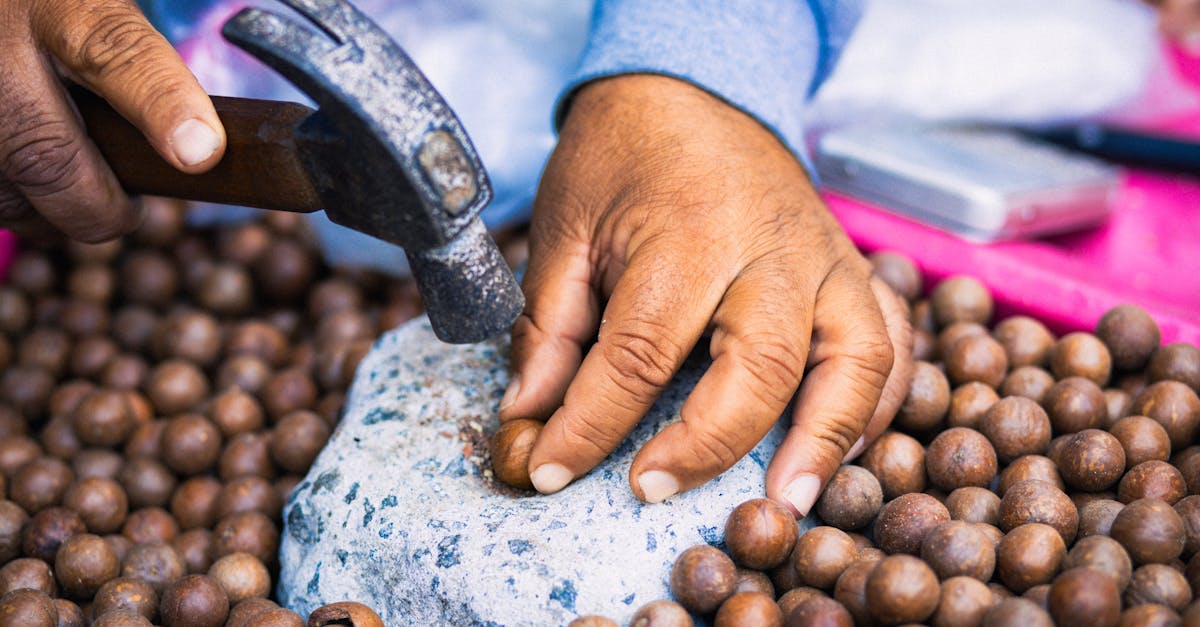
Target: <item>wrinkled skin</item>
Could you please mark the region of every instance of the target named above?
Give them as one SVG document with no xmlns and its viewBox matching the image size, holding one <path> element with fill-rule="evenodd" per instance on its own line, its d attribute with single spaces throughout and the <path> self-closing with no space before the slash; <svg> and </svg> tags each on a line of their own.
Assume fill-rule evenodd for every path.
<svg viewBox="0 0 1200 627">
<path fill-rule="evenodd" d="M 65 77 L 100 94 L 145 134 L 157 151 L 172 165 L 192 174 L 210 169 L 224 153 L 225 135 L 210 100 L 169 43 L 151 27 L 131 0 L 5 0 L 0 9 L 0 117 L 0 224 L 23 235 L 42 237 L 57 231 L 77 240 L 95 242 L 111 239 L 138 226 L 141 209 L 123 193 L 114 175 L 84 131 L 59 77 Z"/>
<path fill-rule="evenodd" d="M 1159 9 L 1159 28 L 1168 37 L 1186 42 L 1191 45 L 1200 45 L 1200 0 L 1149 0 L 1149 4 Z"/>
<path fill-rule="evenodd" d="M 911 374 L 911 336 L 905 304 L 879 281 L 817 196 L 802 166 L 775 136 L 757 121 L 690 84 L 662 76 L 630 75 L 591 83 L 576 96 L 542 180 L 534 208 L 529 263 L 523 284 L 529 304 L 513 330 L 514 381 L 501 403 L 501 421 L 522 417 L 548 420 L 529 461 L 533 484 L 542 492 L 555 492 L 594 467 L 629 434 L 706 331 L 713 363 L 681 409 L 682 420 L 663 429 L 637 453 L 629 474 L 636 496 L 652 503 L 703 483 L 730 467 L 762 438 L 798 393 L 789 433 L 768 470 L 767 494 L 804 515 L 840 462 L 884 430 L 903 399 Z"/>
</svg>

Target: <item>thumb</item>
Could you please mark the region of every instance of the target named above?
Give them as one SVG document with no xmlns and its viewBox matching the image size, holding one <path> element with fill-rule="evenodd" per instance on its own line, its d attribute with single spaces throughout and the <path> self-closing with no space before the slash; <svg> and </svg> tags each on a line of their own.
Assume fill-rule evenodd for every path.
<svg viewBox="0 0 1200 627">
<path fill-rule="evenodd" d="M 219 161 L 224 152 L 226 140 L 224 130 L 210 99 L 173 47 L 150 24 L 131 0 L 109 1 L 97 3 L 53 2 L 37 3 L 32 10 L 31 23 L 36 37 L 59 62 L 72 79 L 102 96 L 120 113 L 143 132 L 149 142 L 166 161 L 183 172 L 196 173 L 208 170 Z"/>
<path fill-rule="evenodd" d="M 526 301 L 525 310 L 515 323 L 512 332 L 512 379 L 500 403 L 499 416 L 502 421 L 524 418 L 545 420 L 561 405 L 567 388 L 580 366 L 585 345 L 595 336 L 599 318 L 599 301 L 591 285 L 592 269 L 585 241 L 547 223 L 558 223 L 559 218 L 547 218 L 535 210 L 530 242 L 530 255 L 522 283 Z"/>
</svg>

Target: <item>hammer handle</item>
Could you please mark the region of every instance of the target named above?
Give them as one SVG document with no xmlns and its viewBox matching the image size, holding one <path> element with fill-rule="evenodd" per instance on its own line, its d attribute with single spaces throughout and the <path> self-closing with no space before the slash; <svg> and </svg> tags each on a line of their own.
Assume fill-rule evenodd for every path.
<svg viewBox="0 0 1200 627">
<path fill-rule="evenodd" d="M 320 200 L 299 157 L 294 139 L 295 127 L 313 111 L 300 104 L 265 100 L 219 97 L 211 97 L 227 133 L 227 148 L 221 161 L 211 171 L 196 175 L 182 173 L 166 162 L 153 148 L 142 133 L 100 98 L 83 89 L 73 89 L 71 93 L 91 137 L 125 189 L 132 194 L 149 194 L 183 199 L 297 212 L 313 212 L 320 209 Z"/>
</svg>

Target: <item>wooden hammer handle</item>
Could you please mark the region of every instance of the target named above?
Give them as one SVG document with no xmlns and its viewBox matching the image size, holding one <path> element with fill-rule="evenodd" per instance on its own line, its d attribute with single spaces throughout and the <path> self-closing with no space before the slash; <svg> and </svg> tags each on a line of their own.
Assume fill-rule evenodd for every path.
<svg viewBox="0 0 1200 627">
<path fill-rule="evenodd" d="M 91 137 L 125 189 L 133 194 L 146 194 L 226 204 L 299 212 L 312 212 L 321 209 L 320 200 L 298 155 L 294 135 L 297 125 L 313 111 L 309 108 L 295 103 L 224 97 L 211 97 L 227 133 L 227 147 L 223 158 L 211 171 L 197 175 L 183 174 L 161 158 L 139 130 L 127 121 L 100 98 L 82 89 L 72 89 L 72 94 Z"/>
</svg>

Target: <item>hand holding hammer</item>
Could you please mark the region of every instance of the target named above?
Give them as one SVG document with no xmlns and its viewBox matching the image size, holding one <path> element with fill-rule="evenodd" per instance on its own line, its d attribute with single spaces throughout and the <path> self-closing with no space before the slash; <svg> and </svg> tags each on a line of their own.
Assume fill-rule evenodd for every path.
<svg viewBox="0 0 1200 627">
<path fill-rule="evenodd" d="M 280 72 L 319 104 L 317 112 L 295 103 L 207 97 L 174 51 L 129 2 L 80 9 L 75 2 L 21 0 L 5 8 L 28 16 L 11 22 L 29 28 L 8 51 L 18 57 L 5 63 L 0 78 L 0 128 L 13 129 L 0 143 L 0 221 L 26 233 L 48 224 L 79 240 L 100 242 L 135 227 L 139 218 L 126 191 L 300 212 L 325 210 L 332 221 L 404 247 L 436 334 L 449 343 L 476 342 L 507 330 L 524 305 L 520 289 L 478 216 L 491 197 L 491 187 L 478 155 L 454 113 L 406 54 L 377 26 L 350 4 L 337 0 L 283 0 L 317 29 L 266 11 L 247 9 L 234 16 L 223 28 L 225 37 Z M 113 103 L 78 87 L 65 93 L 30 40 L 44 43 L 69 78 Z"/>
</svg>

